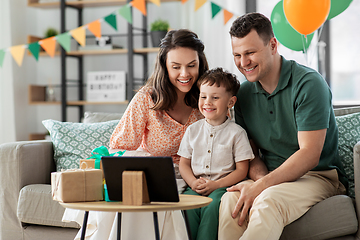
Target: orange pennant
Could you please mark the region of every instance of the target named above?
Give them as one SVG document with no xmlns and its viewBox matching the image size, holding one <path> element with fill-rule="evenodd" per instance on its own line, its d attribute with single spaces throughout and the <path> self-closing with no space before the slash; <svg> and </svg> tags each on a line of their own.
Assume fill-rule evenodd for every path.
<svg viewBox="0 0 360 240">
<path fill-rule="evenodd" d="M 88 24 L 87 26 L 90 32 L 91 31 L 96 37 L 101 38 L 101 24 L 99 20 L 95 20 L 97 21 L 94 21 Z"/>
<path fill-rule="evenodd" d="M 56 44 L 56 40 L 55 37 L 52 37 L 44 39 L 40 41 L 39 42 L 39 43 L 44 50 L 52 57 L 54 57 L 55 53 Z"/>
<path fill-rule="evenodd" d="M 160 0 L 150 0 L 150 1 L 158 6 L 160 6 Z"/>
<path fill-rule="evenodd" d="M 207 1 L 208 0 L 196 0 L 195 3 L 195 11 L 196 11 L 204 5 Z"/>
<path fill-rule="evenodd" d="M 181 0 L 182 5 L 183 4 L 189 0 Z"/>
<path fill-rule="evenodd" d="M 134 7 L 140 11 L 145 16 L 147 15 L 146 10 L 146 5 L 145 0 L 133 0 L 131 3 L 133 7 Z"/>
<path fill-rule="evenodd" d="M 82 46 L 85 46 L 86 40 L 86 35 L 85 37 L 86 32 L 84 27 L 83 29 L 82 25 L 81 27 L 79 27 L 75 29 L 70 31 L 70 33 L 75 40 Z"/>
<path fill-rule="evenodd" d="M 230 12 L 225 9 L 224 10 L 224 25 L 233 17 L 233 13 Z"/>
<path fill-rule="evenodd" d="M 25 51 L 25 49 L 24 45 L 17 45 L 19 46 L 14 46 L 10 48 L 10 50 L 11 54 L 16 62 L 17 62 L 18 66 L 21 66 L 22 64 Z"/>
</svg>

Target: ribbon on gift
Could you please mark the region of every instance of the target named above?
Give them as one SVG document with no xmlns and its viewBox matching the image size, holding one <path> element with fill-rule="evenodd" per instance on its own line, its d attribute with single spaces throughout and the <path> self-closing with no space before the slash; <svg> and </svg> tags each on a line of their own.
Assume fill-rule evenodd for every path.
<svg viewBox="0 0 360 240">
<path fill-rule="evenodd" d="M 100 165 L 101 157 L 104 156 L 113 156 L 117 154 L 119 154 L 116 156 L 122 156 L 125 152 L 127 150 L 121 151 L 120 151 L 113 153 L 110 154 L 107 148 L 108 147 L 103 146 L 99 147 L 98 147 L 92 150 L 91 154 L 93 155 L 86 159 L 95 159 L 95 169 L 100 169 Z"/>
</svg>

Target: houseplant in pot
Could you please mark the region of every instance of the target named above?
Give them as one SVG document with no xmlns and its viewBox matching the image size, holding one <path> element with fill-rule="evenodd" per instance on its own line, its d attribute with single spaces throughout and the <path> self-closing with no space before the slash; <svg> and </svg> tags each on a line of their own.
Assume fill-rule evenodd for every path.
<svg viewBox="0 0 360 240">
<path fill-rule="evenodd" d="M 169 28 L 169 24 L 168 21 L 160 19 L 157 20 L 151 23 L 150 30 L 151 39 L 153 47 L 159 47 L 161 40 L 162 39 L 164 38 Z"/>
</svg>

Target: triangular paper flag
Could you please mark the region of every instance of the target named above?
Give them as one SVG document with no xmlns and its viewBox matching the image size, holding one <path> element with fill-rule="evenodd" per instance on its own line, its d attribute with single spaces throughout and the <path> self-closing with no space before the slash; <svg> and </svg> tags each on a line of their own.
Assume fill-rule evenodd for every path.
<svg viewBox="0 0 360 240">
<path fill-rule="evenodd" d="M 3 62 L 5 55 L 5 51 L 4 50 L 0 50 L 0 67 L 2 67 Z"/>
<path fill-rule="evenodd" d="M 23 59 L 25 51 L 24 45 L 16 45 L 18 46 L 14 46 L 10 48 L 10 50 L 11 54 L 16 62 L 17 62 L 18 66 L 21 66 L 22 64 Z"/>
<path fill-rule="evenodd" d="M 230 12 L 225 9 L 224 10 L 224 25 L 233 17 L 233 13 Z"/>
<path fill-rule="evenodd" d="M 149 1 L 157 5 L 158 6 L 160 6 L 160 0 L 151 0 Z"/>
<path fill-rule="evenodd" d="M 56 44 L 56 40 L 55 37 L 52 37 L 44 39 L 40 41 L 39 42 L 39 43 L 44 50 L 52 57 L 54 57 L 55 53 Z"/>
<path fill-rule="evenodd" d="M 182 5 L 183 4 L 189 0 L 181 0 Z"/>
<path fill-rule="evenodd" d="M 106 21 L 106 22 L 116 30 L 117 30 L 117 25 L 116 16 L 115 14 L 111 14 L 107 16 L 103 19 Z"/>
<path fill-rule="evenodd" d="M 85 46 L 86 39 L 85 34 L 86 34 L 85 27 L 84 29 L 81 25 L 81 27 L 79 27 L 75 29 L 70 31 L 70 32 L 72 36 L 81 46 Z"/>
<path fill-rule="evenodd" d="M 220 12 L 222 8 L 218 5 L 212 2 L 211 3 L 212 17 L 213 18 Z"/>
<path fill-rule="evenodd" d="M 133 7 L 134 7 L 140 11 L 145 16 L 147 15 L 146 10 L 146 5 L 145 0 L 133 0 L 131 3 Z"/>
<path fill-rule="evenodd" d="M 28 49 L 34 57 L 36 60 L 37 62 L 38 60 L 40 49 L 40 47 L 39 42 L 35 42 L 33 43 L 32 43 L 28 45 Z"/>
<path fill-rule="evenodd" d="M 91 33 L 92 32 L 97 38 L 101 38 L 101 24 L 99 20 L 96 20 L 88 24 L 87 25 L 87 26 Z"/>
<path fill-rule="evenodd" d="M 67 32 L 61 34 L 56 36 L 56 38 L 58 42 L 63 48 L 66 52 L 69 52 L 71 47 L 71 35 Z"/>
<path fill-rule="evenodd" d="M 132 24 L 132 18 L 131 5 L 128 4 L 119 9 L 119 11 L 118 11 L 121 16 L 126 19 L 128 23 Z"/>
<path fill-rule="evenodd" d="M 196 11 L 204 5 L 207 1 L 208 0 L 195 0 L 195 11 Z"/>
</svg>

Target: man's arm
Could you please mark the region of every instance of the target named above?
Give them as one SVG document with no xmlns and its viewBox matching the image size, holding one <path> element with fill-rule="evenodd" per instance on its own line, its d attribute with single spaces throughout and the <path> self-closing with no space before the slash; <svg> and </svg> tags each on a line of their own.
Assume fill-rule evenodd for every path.
<svg viewBox="0 0 360 240">
<path fill-rule="evenodd" d="M 268 170 L 266 166 L 262 160 L 261 159 L 259 154 L 259 150 L 255 143 L 254 144 L 253 140 L 250 140 L 250 144 L 252 148 L 255 157 L 250 163 L 249 168 L 248 177 L 253 180 L 256 181 L 261 178 L 267 174 L 268 174 Z"/>
<path fill-rule="evenodd" d="M 311 131 L 299 131 L 298 136 L 299 150 L 289 157 L 283 164 L 273 171 L 250 184 L 239 184 L 230 188 L 229 191 L 240 191 L 240 196 L 238 201 L 232 214 L 234 218 L 240 213 L 239 225 L 242 225 L 248 212 L 251 207 L 254 200 L 261 192 L 267 188 L 281 183 L 295 181 L 313 168 L 318 165 L 318 164 L 323 147 L 326 135 L 326 128 L 321 130 Z"/>
</svg>

